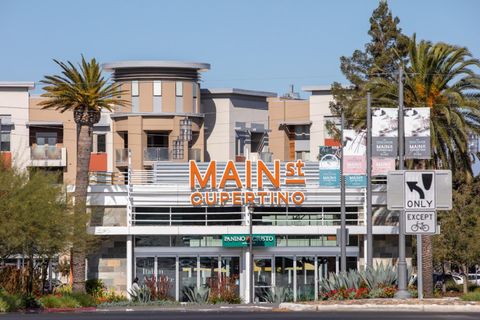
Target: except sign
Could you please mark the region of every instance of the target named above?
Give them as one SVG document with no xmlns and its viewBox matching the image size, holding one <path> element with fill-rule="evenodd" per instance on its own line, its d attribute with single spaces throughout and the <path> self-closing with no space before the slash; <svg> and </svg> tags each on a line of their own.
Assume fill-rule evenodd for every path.
<svg viewBox="0 0 480 320">
<path fill-rule="evenodd" d="M 435 201 L 435 175 L 434 171 L 429 172 L 421 171 L 416 172 L 414 171 L 405 171 L 404 178 L 405 186 L 404 184 L 405 195 L 404 199 L 405 201 L 404 206 L 405 210 L 435 210 L 436 206 Z"/>
<path fill-rule="evenodd" d="M 246 234 L 230 234 L 228 235 L 222 235 L 222 243 L 223 247 L 248 247 L 250 239 L 250 235 Z M 272 234 L 253 234 L 253 247 L 276 247 L 276 236 Z"/>
<path fill-rule="evenodd" d="M 435 211 L 425 212 L 420 212 L 407 211 L 405 214 L 405 234 L 435 234 L 436 232 L 437 219 Z"/>
</svg>

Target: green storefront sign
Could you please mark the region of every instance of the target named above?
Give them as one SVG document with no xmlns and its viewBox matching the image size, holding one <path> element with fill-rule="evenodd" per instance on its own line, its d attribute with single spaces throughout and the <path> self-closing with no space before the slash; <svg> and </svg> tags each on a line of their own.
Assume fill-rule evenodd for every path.
<svg viewBox="0 0 480 320">
<path fill-rule="evenodd" d="M 222 235 L 222 243 L 223 247 L 235 247 L 239 248 L 244 247 L 248 247 L 250 238 L 250 234 L 231 234 L 227 235 Z M 276 236 L 271 234 L 253 234 L 253 247 L 276 247 Z"/>
</svg>

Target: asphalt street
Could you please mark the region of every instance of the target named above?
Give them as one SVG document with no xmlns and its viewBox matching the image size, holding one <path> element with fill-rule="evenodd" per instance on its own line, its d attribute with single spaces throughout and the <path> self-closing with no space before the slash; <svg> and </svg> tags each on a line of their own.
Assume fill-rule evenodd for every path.
<svg viewBox="0 0 480 320">
<path fill-rule="evenodd" d="M 209 312 L 187 311 L 180 312 L 160 311 L 148 311 L 112 312 L 59 313 L 27 314 L 6 314 L 0 315 L 0 320 L 7 319 L 17 320 L 26 319 L 54 319 L 64 319 L 81 320 L 85 319 L 114 320 L 133 320 L 137 319 L 142 320 L 236 320 L 244 319 L 253 320 L 268 320 L 272 319 L 277 320 L 325 319 L 334 320 L 359 320 L 382 319 L 395 320 L 400 319 L 423 320 L 431 319 L 442 320 L 476 320 L 480 318 L 479 313 L 431 313 L 399 312 L 395 313 L 389 312 L 338 312 L 334 313 L 316 312 L 278 312 L 262 311 L 258 312 L 218 311 Z"/>
</svg>

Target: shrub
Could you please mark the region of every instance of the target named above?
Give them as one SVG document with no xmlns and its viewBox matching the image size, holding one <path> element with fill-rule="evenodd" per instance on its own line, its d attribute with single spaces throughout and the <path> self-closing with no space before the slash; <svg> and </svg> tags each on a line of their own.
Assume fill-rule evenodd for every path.
<svg viewBox="0 0 480 320">
<path fill-rule="evenodd" d="M 40 300 L 41 304 L 46 308 L 77 308 L 81 307 L 80 303 L 73 297 L 69 295 L 60 296 L 56 295 L 47 295 L 40 298 Z"/>
<path fill-rule="evenodd" d="M 16 311 L 22 307 L 22 297 L 16 294 L 10 294 L 4 291 L 0 291 L 0 300 L 1 300 L 7 304 L 6 311 L 11 312 Z"/>
<path fill-rule="evenodd" d="M 54 289 L 54 294 L 61 295 L 67 295 L 72 293 L 72 287 L 70 285 L 66 284 L 63 284 L 55 288 Z"/>
<path fill-rule="evenodd" d="M 151 296 L 151 292 L 149 288 L 145 285 L 140 285 L 137 289 L 133 289 L 128 292 L 130 296 L 134 302 L 146 303 L 152 301 Z"/>
<path fill-rule="evenodd" d="M 283 288 L 279 287 L 281 288 L 276 288 L 273 290 L 269 290 L 264 293 L 261 298 L 265 301 L 271 303 L 277 303 L 288 302 L 293 301 L 293 293 L 291 289 L 289 288 Z"/>
<path fill-rule="evenodd" d="M 69 296 L 77 301 L 81 307 L 91 307 L 96 305 L 96 300 L 93 296 L 89 294 L 79 293 L 72 293 L 67 296 Z"/>
<path fill-rule="evenodd" d="M 3 313 L 8 311 L 8 303 L 1 298 L 0 299 L 0 312 L 2 312 Z"/>
<path fill-rule="evenodd" d="M 236 283 L 237 277 L 222 277 L 219 279 L 210 279 L 209 284 L 210 289 L 209 302 L 214 304 L 221 303 L 225 303 L 236 304 L 241 303 L 241 300 L 237 293 L 238 287 Z"/>
<path fill-rule="evenodd" d="M 40 301 L 33 295 L 29 294 L 30 295 L 26 295 L 22 296 L 21 305 L 22 308 L 27 309 L 34 309 L 41 308 L 42 305 Z"/>
<path fill-rule="evenodd" d="M 381 298 L 385 298 L 385 294 L 383 289 L 381 288 L 375 288 L 369 291 L 368 297 L 374 299 Z"/>
<path fill-rule="evenodd" d="M 98 279 L 90 279 L 85 282 L 85 287 L 86 293 L 93 296 L 94 297 L 101 297 L 105 294 L 106 288 L 102 280 Z"/>
<path fill-rule="evenodd" d="M 461 299 L 465 301 L 480 301 L 480 292 L 476 291 L 472 292 L 470 292 L 461 296 Z"/>
<path fill-rule="evenodd" d="M 157 279 L 153 276 L 150 278 L 146 278 L 145 284 L 150 290 L 151 296 L 151 300 L 170 300 L 173 298 L 168 295 L 173 285 L 171 280 L 165 275 L 160 275 Z"/>
<path fill-rule="evenodd" d="M 103 303 L 114 302 L 129 301 L 127 297 L 126 297 L 122 294 L 116 294 L 115 290 L 111 289 L 111 290 L 105 293 L 104 294 L 102 297 L 97 297 L 96 299 L 98 304 Z"/>
</svg>

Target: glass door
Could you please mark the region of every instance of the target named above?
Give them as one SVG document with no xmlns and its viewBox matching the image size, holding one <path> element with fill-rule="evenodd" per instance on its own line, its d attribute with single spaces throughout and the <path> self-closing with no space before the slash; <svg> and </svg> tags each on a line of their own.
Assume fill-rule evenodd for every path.
<svg viewBox="0 0 480 320">
<path fill-rule="evenodd" d="M 272 258 L 254 258 L 254 283 L 255 301 L 264 302 L 269 300 L 269 298 L 272 294 Z"/>
</svg>

